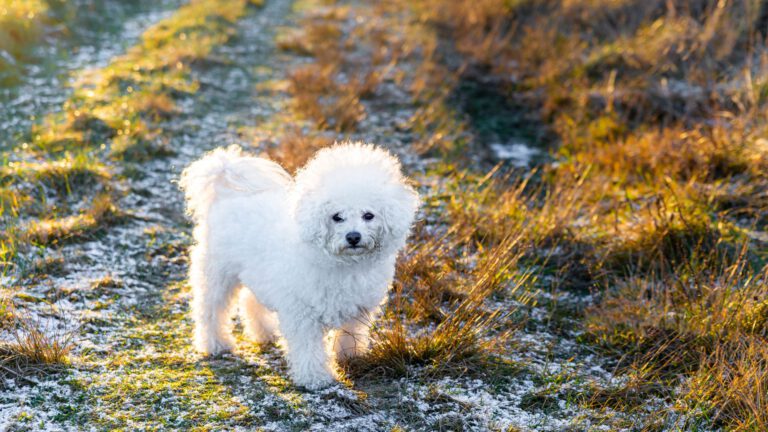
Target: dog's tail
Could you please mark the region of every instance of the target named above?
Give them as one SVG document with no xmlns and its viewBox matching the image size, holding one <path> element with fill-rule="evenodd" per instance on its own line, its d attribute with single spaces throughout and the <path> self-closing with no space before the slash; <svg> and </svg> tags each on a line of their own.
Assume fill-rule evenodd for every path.
<svg viewBox="0 0 768 432">
<path fill-rule="evenodd" d="M 185 194 L 188 214 L 196 221 L 204 219 L 212 203 L 218 198 L 238 195 L 258 193 L 270 190 L 282 189 L 287 190 L 292 181 L 291 176 L 278 164 L 267 159 L 243 155 L 240 147 L 233 145 L 227 148 L 219 148 L 210 152 L 190 165 L 182 172 L 179 182 L 181 188 Z"/>
</svg>

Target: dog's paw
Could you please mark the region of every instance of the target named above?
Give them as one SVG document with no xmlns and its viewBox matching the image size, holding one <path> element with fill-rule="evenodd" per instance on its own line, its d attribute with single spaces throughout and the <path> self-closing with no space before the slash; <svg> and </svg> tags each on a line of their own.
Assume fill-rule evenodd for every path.
<svg viewBox="0 0 768 432">
<path fill-rule="evenodd" d="M 294 383 L 297 387 L 312 391 L 320 390 L 336 384 L 336 379 L 332 373 L 325 367 L 311 367 L 298 371 L 292 371 L 291 376 Z"/>
<path fill-rule="evenodd" d="M 207 339 L 205 340 L 197 340 L 195 344 L 198 352 L 205 356 L 212 357 L 220 356 L 221 355 L 232 352 L 234 348 L 234 344 L 232 341 L 224 339 Z"/>
<path fill-rule="evenodd" d="M 321 377 L 316 377 L 301 379 L 294 378 L 294 384 L 298 387 L 304 389 L 308 391 L 316 391 L 325 389 L 334 385 L 338 382 L 336 380 L 332 375 L 328 374 L 327 376 Z"/>
<path fill-rule="evenodd" d="M 253 329 L 255 328 L 247 327 L 245 329 L 245 335 L 247 339 L 254 343 L 260 344 L 264 344 L 276 342 L 278 338 L 275 332 L 266 330 L 261 328 Z"/>
</svg>

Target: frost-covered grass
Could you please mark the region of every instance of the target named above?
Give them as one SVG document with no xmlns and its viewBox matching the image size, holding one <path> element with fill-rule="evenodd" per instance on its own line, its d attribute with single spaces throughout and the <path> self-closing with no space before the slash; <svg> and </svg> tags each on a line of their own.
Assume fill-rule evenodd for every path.
<svg viewBox="0 0 768 432">
<path fill-rule="evenodd" d="M 207 430 L 613 430 L 766 429 L 768 343 L 765 260 L 768 150 L 765 123 L 764 6 L 750 3 L 638 1 L 309 1 L 267 0 L 261 9 L 246 0 L 199 0 L 185 4 L 144 29 L 136 44 L 97 68 L 77 72 L 71 95 L 59 111 L 41 116 L 14 152 L 5 153 L 1 179 L 3 286 L 0 304 L 0 365 L 25 358 L 0 386 L 0 428 Z M 342 384 L 312 394 L 291 385 L 277 345 L 252 345 L 241 337 L 236 352 L 220 358 L 201 358 L 191 349 L 185 250 L 190 242 L 180 194 L 172 183 L 180 168 L 214 146 L 236 143 L 271 156 L 292 171 L 337 138 L 372 141 L 396 151 L 425 199 L 409 248 L 399 261 L 392 295 L 374 329 L 371 353 L 341 365 Z M 28 336 L 25 357 L 11 350 L 15 334 Z"/>
<path fill-rule="evenodd" d="M 39 42 L 43 36 L 47 20 L 48 4 L 42 0 L 3 0 L 0 4 L 0 55 L 0 87 L 13 83 L 19 71 L 18 62 L 24 61 L 25 52 L 33 45 Z"/>
<path fill-rule="evenodd" d="M 49 327 L 41 320 L 18 312 L 10 299 L 0 297 L 0 331 L 6 332 L 10 334 L 9 340 L 0 345 L 0 378 L 9 380 L 36 384 L 35 377 L 49 373 L 63 370 L 69 363 L 69 354 L 73 346 L 72 334 L 68 332 L 61 332 Z"/>
<path fill-rule="evenodd" d="M 0 5 L 0 89 L 13 91 L 17 85 L 27 82 L 31 76 L 39 76 L 40 72 L 50 67 L 56 69 L 50 58 L 63 54 L 76 54 L 82 40 L 121 24 L 121 20 L 126 20 L 137 10 L 143 9 L 147 0 L 139 0 L 128 3 L 115 0 L 1 0 Z M 56 70 L 51 70 L 52 75 L 56 74 Z"/>
<path fill-rule="evenodd" d="M 41 298 L 23 294 L 23 287 L 56 277 L 50 263 L 56 263 L 57 250 L 65 245 L 93 240 L 133 217 L 117 206 L 126 180 L 116 173 L 127 170 L 127 163 L 165 156 L 169 152 L 157 136 L 160 132 L 155 125 L 176 113 L 174 98 L 195 93 L 198 87 L 190 75 L 190 64 L 208 57 L 211 50 L 229 39 L 236 21 L 246 13 L 251 1 L 238 1 L 195 1 L 145 31 L 139 44 L 116 58 L 103 68 L 81 72 L 70 98 L 57 113 L 45 116 L 33 127 L 26 142 L 20 142 L 15 150 L 4 155 L 1 188 L 3 232 L 0 236 L 3 282 L 2 305 L 8 305 L 0 330 L 4 334 L 0 360 L 4 374 L 28 383 L 36 380 L 22 376 L 28 371 L 61 371 L 45 365 L 69 365 L 75 330 L 37 325 L 40 314 L 61 316 L 56 307 L 45 313 L 22 303 L 31 299 L 35 302 L 58 302 L 62 294 Z M 66 265 L 62 262 L 58 270 L 66 274 Z M 30 10 L 25 16 L 31 20 L 34 14 Z M 91 307 L 102 308 L 104 304 Z"/>
<path fill-rule="evenodd" d="M 7 166 L 3 168 L 4 237 L 0 239 L 0 251 L 5 265 L 12 266 L 17 249 L 24 238 L 38 239 L 45 243 L 50 238 L 72 237 L 107 220 L 101 216 L 116 214 L 111 204 L 105 204 L 110 198 L 108 188 L 102 187 L 101 179 L 109 179 L 113 169 L 110 165 L 110 158 L 132 161 L 165 156 L 173 151 L 158 136 L 160 132 L 154 124 L 175 113 L 175 103 L 172 98 L 196 93 L 197 85 L 189 74 L 190 64 L 205 59 L 212 48 L 224 42 L 232 35 L 230 27 L 244 13 L 251 1 L 199 1 L 182 7 L 170 17 L 149 28 L 142 36 L 141 43 L 113 59 L 109 65 L 97 70 L 84 71 L 76 82 L 73 95 L 65 102 L 60 113 L 47 115 L 30 131 L 29 142 L 20 143 L 15 154 L 6 156 Z M 58 220 L 24 220 L 19 228 L 20 213 L 31 205 L 37 207 L 36 214 L 55 212 Z M 34 193 L 41 185 L 66 196 L 63 201 L 81 201 L 67 206 L 51 201 L 48 193 Z M 93 191 L 108 190 L 100 193 L 96 200 Z"/>
<path fill-rule="evenodd" d="M 485 263 L 512 232 L 518 235 L 511 272 L 492 272 L 494 283 L 503 285 L 523 264 L 534 265 L 557 291 L 594 291 L 600 293 L 585 312 L 558 305 L 580 325 L 581 339 L 616 357 L 626 383 L 573 398 L 587 408 L 633 413 L 646 411 L 648 398 L 657 397 L 670 405 L 655 414 L 662 420 L 643 419 L 644 426 L 707 424 L 745 430 L 764 429 L 766 327 L 762 319 L 766 293 L 765 272 L 767 157 L 766 152 L 764 6 L 702 2 L 687 5 L 665 2 L 531 2 L 426 0 L 351 7 L 343 3 L 316 9 L 302 21 L 302 29 L 284 33 L 279 46 L 314 59 L 296 68 L 288 80 L 298 114 L 313 121 L 318 129 L 349 130 L 363 123 L 387 82 L 398 84 L 420 103 L 406 125 L 415 150 L 451 162 L 436 173 L 442 186 L 456 184 L 447 192 L 440 187 L 426 214 L 449 226 L 443 231 L 433 225 L 415 244 L 427 249 L 430 263 L 415 281 L 401 270 L 425 260 L 418 252 L 407 257 L 398 276 L 405 290 L 424 283 L 432 297 L 424 300 L 417 291 L 404 297 L 411 315 L 389 322 L 374 338 L 379 365 L 420 363 L 418 318 L 428 316 L 436 321 L 427 334 L 440 335 L 441 326 L 455 319 L 450 308 L 467 301 L 462 279 L 472 272 L 456 268 L 457 262 Z M 497 147 L 507 141 L 549 149 L 549 157 L 538 161 L 540 171 L 521 182 L 498 167 L 488 171 Z M 482 320 L 453 331 L 449 340 L 471 340 L 472 330 L 489 335 Z M 430 242 L 447 244 L 446 263 Z M 347 17 L 357 20 L 350 32 Z"/>
<path fill-rule="evenodd" d="M 491 171 L 484 193 L 473 194 L 472 185 L 485 183 L 444 170 L 442 175 L 471 185 L 457 191 L 447 200 L 455 212 L 466 214 L 457 227 L 471 227 L 475 246 L 502 238 L 508 223 L 526 238 L 523 255 L 545 254 L 544 273 L 557 292 L 589 290 L 597 294 L 588 309 L 567 311 L 581 325 L 580 339 L 616 356 L 620 373 L 632 379 L 612 390 L 597 390 L 583 406 L 608 411 L 645 412 L 648 398 L 659 397 L 670 405 L 642 421 L 643 427 L 708 425 L 743 430 L 765 429 L 767 327 L 762 320 L 766 292 L 765 271 L 767 156 L 766 150 L 764 6 L 710 2 L 531 2 L 426 0 L 371 6 L 358 21 L 374 53 L 392 53 L 386 60 L 414 62 L 418 68 L 412 75 L 396 76 L 422 105 L 410 120 L 417 150 L 468 168 L 482 179 L 495 143 L 526 141 L 551 152 L 519 193 L 517 176 Z M 350 58 L 339 82 L 351 82 L 358 65 L 354 48 L 343 48 L 341 58 Z M 317 45 L 293 42 L 292 48 Z M 317 32 L 306 30 L 304 36 L 310 40 Z M 509 221 L 523 220 L 522 228 Z"/>
</svg>

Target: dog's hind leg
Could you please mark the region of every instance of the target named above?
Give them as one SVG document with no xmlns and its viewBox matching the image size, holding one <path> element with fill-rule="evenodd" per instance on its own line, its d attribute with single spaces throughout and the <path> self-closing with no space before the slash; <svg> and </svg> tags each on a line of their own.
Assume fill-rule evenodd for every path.
<svg viewBox="0 0 768 432">
<path fill-rule="evenodd" d="M 259 343 L 266 343 L 274 340 L 276 336 L 277 326 L 277 322 L 275 314 L 262 305 L 248 288 L 242 287 L 240 291 L 240 299 L 239 303 L 240 311 L 240 315 L 243 321 L 244 329 L 246 336 L 253 341 Z"/>
<path fill-rule="evenodd" d="M 207 355 L 216 355 L 233 350 L 234 342 L 232 337 L 231 308 L 233 295 L 238 283 L 237 278 L 225 268 L 221 267 L 215 262 L 209 260 L 202 248 L 198 246 L 194 248 L 191 255 L 190 280 L 193 295 L 192 306 L 192 315 L 195 323 L 194 346 L 200 352 Z"/>
</svg>

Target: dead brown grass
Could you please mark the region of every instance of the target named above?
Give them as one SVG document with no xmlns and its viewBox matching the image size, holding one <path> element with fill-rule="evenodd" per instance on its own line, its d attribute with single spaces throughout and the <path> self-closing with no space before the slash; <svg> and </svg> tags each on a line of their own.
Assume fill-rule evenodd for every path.
<svg viewBox="0 0 768 432">
<path fill-rule="evenodd" d="M 299 130 L 295 129 L 282 135 L 281 139 L 277 146 L 268 148 L 266 152 L 269 157 L 277 162 L 289 172 L 293 174 L 309 160 L 317 151 L 334 143 L 333 139 L 319 135 L 306 135 Z"/>
<path fill-rule="evenodd" d="M 714 414 L 715 420 L 729 425 L 730 429 L 736 431 L 759 431 L 768 428 L 768 373 L 768 344 L 765 338 L 747 338 L 742 340 L 719 346 L 713 353 L 703 359 L 698 373 L 694 375 L 689 384 L 689 398 L 696 403 L 706 402 L 705 408 Z"/>
<path fill-rule="evenodd" d="M 276 42 L 277 47 L 283 50 L 292 51 L 303 55 L 320 56 L 330 57 L 338 61 L 341 47 L 339 45 L 343 34 L 339 26 L 339 21 L 347 17 L 344 8 L 333 8 L 336 14 L 332 20 L 319 18 L 308 18 L 302 23 L 301 27 L 283 35 L 279 35 Z"/>
<path fill-rule="evenodd" d="M 522 232 L 524 256 L 556 251 L 544 261 L 556 273 L 558 290 L 584 286 L 605 291 L 601 301 L 586 312 L 585 324 L 589 340 L 618 356 L 634 378 L 632 385 L 602 393 L 589 406 L 639 406 L 648 394 L 662 395 L 725 427 L 747 430 L 764 430 L 764 330 L 763 326 L 765 265 L 764 241 L 753 233 L 767 230 L 766 123 L 766 5 L 747 2 L 592 1 L 538 2 L 418 0 L 375 5 L 369 19 L 382 21 L 393 28 L 377 41 L 383 51 L 397 51 L 413 70 L 400 81 L 421 105 L 409 124 L 419 151 L 437 153 L 457 165 L 471 164 L 466 155 L 483 148 L 472 121 L 456 102 L 456 92 L 462 82 L 494 83 L 500 94 L 525 110 L 536 112 L 546 130 L 539 135 L 554 141 L 552 157 L 558 163 L 543 167 L 525 183 L 510 177 L 457 175 L 453 165 L 433 174 L 457 180 L 454 188 L 440 189 L 437 206 L 453 219 L 445 233 L 416 239 L 424 245 L 400 264 L 398 276 L 403 281 L 401 329 L 382 335 L 386 356 L 414 359 L 415 341 L 408 342 L 409 321 L 441 323 L 446 315 L 442 303 L 457 305 L 470 299 L 464 282 L 474 280 L 461 264 L 468 257 L 489 257 L 510 233 Z M 671 375 L 688 379 L 690 393 L 676 391 Z"/>
<path fill-rule="evenodd" d="M 351 132 L 367 115 L 363 100 L 373 96 L 399 55 L 399 49 L 391 49 L 379 42 L 385 34 L 381 29 L 356 26 L 350 27 L 349 21 L 350 7 L 332 3 L 305 16 L 301 27 L 279 37 L 277 43 L 280 48 L 311 56 L 313 61 L 295 68 L 288 76 L 289 92 L 293 98 L 293 110 L 299 116 L 313 122 L 318 129 L 340 132 Z"/>
<path fill-rule="evenodd" d="M 77 215 L 33 221 L 27 228 L 25 234 L 25 239 L 36 244 L 49 245 L 57 244 L 82 238 L 86 236 L 93 235 L 100 229 L 119 220 L 121 215 L 109 194 L 100 194 L 93 201 L 92 205 L 85 211 Z"/>
<path fill-rule="evenodd" d="M 11 341 L 0 343 L 0 377 L 35 384 L 34 376 L 43 375 L 60 371 L 70 363 L 69 355 L 73 347 L 73 333 L 56 329 L 44 324 L 40 318 L 33 318 L 22 316 L 9 300 L 0 302 L 0 310 L 4 311 L 5 318 L 1 323 L 1 328 L 9 332 L 12 337 Z"/>
<path fill-rule="evenodd" d="M 623 352 L 622 367 L 628 371 L 645 371 L 641 385 L 654 386 L 673 381 L 678 374 L 690 375 L 689 391 L 681 396 L 688 406 L 694 406 L 713 414 L 714 419 L 729 425 L 737 430 L 760 430 L 766 419 L 760 410 L 764 407 L 765 369 L 765 350 L 768 333 L 765 317 L 767 290 L 765 269 L 757 273 L 750 269 L 745 247 L 738 258 L 723 256 L 706 249 L 697 249 L 691 258 L 669 273 L 638 276 L 620 281 L 618 289 L 608 292 L 604 301 L 588 310 L 586 325 L 595 342 Z"/>
<path fill-rule="evenodd" d="M 298 67 L 289 74 L 289 91 L 294 97 L 293 107 L 301 115 L 315 122 L 320 129 L 329 129 L 337 131 L 349 131 L 365 118 L 365 109 L 361 104 L 356 83 L 340 83 L 337 79 L 338 70 L 334 65 L 314 63 Z"/>
<path fill-rule="evenodd" d="M 353 359 L 344 365 L 345 371 L 351 377 L 407 376 L 414 372 L 411 368 L 421 367 L 420 375 L 433 376 L 480 374 L 486 373 L 504 347 L 510 327 L 509 318 L 515 311 L 506 307 L 489 303 L 488 298 L 494 292 L 502 291 L 508 296 L 513 296 L 521 284 L 510 284 L 510 274 L 520 257 L 515 241 L 504 242 L 491 251 L 485 261 L 470 272 L 432 275 L 435 259 L 446 263 L 456 257 L 447 255 L 435 255 L 438 240 L 419 244 L 399 263 L 395 297 L 388 305 L 384 320 L 373 328 L 371 350 L 362 357 Z M 427 274 L 438 279 L 448 278 L 452 284 L 431 285 L 420 277 Z M 430 321 L 434 326 L 418 327 L 419 319 Z M 434 259 L 425 262 L 427 254 Z"/>
<path fill-rule="evenodd" d="M 298 29 L 279 35 L 278 47 L 312 58 L 289 73 L 287 85 L 293 115 L 307 121 L 307 128 L 282 134 L 268 154 L 293 171 L 330 140 L 323 134 L 354 132 L 368 114 L 366 98 L 375 97 L 385 80 L 409 91 L 418 107 L 407 125 L 417 151 L 443 157 L 443 162 L 433 165 L 426 223 L 416 232 L 412 247 L 398 263 L 394 298 L 374 332 L 372 352 L 343 366 L 350 377 L 464 374 L 488 369 L 505 347 L 505 335 L 522 323 L 511 300 L 525 304 L 539 285 L 539 271 L 547 273 L 556 290 L 591 289 L 599 300 L 583 317 L 584 339 L 616 358 L 631 381 L 617 388 L 598 389 L 576 400 L 593 409 L 637 410 L 651 396 L 659 396 L 716 425 L 747 430 L 764 429 L 765 256 L 753 231 L 765 231 L 768 211 L 766 141 L 766 79 L 765 6 L 750 2 L 599 0 L 545 1 L 395 0 L 360 9 L 331 3 L 308 13 Z M 474 118 L 462 108 L 460 90 L 467 82 L 491 88 L 539 123 L 551 155 L 548 163 L 526 176 L 476 163 L 476 154 L 486 150 Z"/>
<path fill-rule="evenodd" d="M 414 372 L 414 367 L 421 368 L 419 373 L 428 376 L 479 374 L 492 374 L 496 370 L 509 335 L 525 321 L 517 308 L 530 300 L 526 292 L 535 279 L 535 274 L 520 264 L 531 247 L 527 244 L 533 236 L 530 230 L 524 229 L 526 216 L 510 220 L 487 237 L 482 231 L 482 224 L 475 223 L 477 215 L 481 213 L 498 221 L 503 220 L 503 214 L 522 193 L 523 184 L 517 192 L 494 198 L 508 204 L 479 210 L 463 212 L 453 212 L 443 227 L 421 225 L 404 257 L 398 262 L 394 299 L 388 304 L 384 319 L 374 328 L 372 349 L 368 354 L 348 363 L 345 370 L 351 377 L 392 376 L 406 376 Z M 484 182 L 489 191 L 481 186 L 479 194 L 497 192 L 502 180 L 489 176 Z M 481 199 L 479 206 L 488 204 Z M 508 302 L 515 299 L 514 307 Z"/>
</svg>

